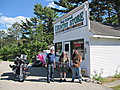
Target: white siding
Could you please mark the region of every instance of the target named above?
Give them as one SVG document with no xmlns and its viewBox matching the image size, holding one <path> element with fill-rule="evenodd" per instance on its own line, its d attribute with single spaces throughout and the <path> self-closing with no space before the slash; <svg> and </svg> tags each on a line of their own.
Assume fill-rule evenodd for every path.
<svg viewBox="0 0 120 90">
<path fill-rule="evenodd" d="M 88 35 L 89 34 L 88 27 L 89 26 L 83 26 L 85 27 L 82 27 L 78 28 L 80 27 L 73 29 L 69 30 L 65 32 L 60 33 L 56 35 L 54 35 L 54 42 L 56 42 L 67 41 L 80 39 L 83 38 L 81 39 L 89 37 Z"/>
<path fill-rule="evenodd" d="M 90 61 L 91 71 L 91 75 L 94 75 L 96 71 L 96 73 L 101 73 L 101 71 L 103 72 L 102 75 L 104 77 L 114 75 L 117 69 L 120 68 L 120 40 L 110 39 L 95 38 L 91 38 L 90 41 Z M 120 70 L 119 71 L 120 73 Z"/>
</svg>

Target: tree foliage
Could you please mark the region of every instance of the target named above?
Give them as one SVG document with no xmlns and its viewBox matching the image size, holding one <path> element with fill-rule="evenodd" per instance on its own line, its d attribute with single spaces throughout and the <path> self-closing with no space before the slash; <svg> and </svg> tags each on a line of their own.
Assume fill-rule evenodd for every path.
<svg viewBox="0 0 120 90">
<path fill-rule="evenodd" d="M 119 25 L 120 27 L 120 0 L 90 0 L 90 15 L 90 19 L 96 21 L 108 24 L 115 25 Z M 64 14 L 69 12 L 75 8 L 83 3 L 83 2 L 88 1 L 89 1 L 89 0 L 57 0 L 59 1 L 54 1 L 55 4 L 59 6 L 63 7 L 63 9 L 60 9 L 52 8 L 53 10 L 59 13 L 64 13 Z"/>
<path fill-rule="evenodd" d="M 65 9 L 61 9 L 51 8 L 57 12 L 68 13 L 69 12 L 80 5 L 84 2 L 88 0 L 60 0 L 58 1 L 54 1 L 55 4 L 64 8 Z"/>
<path fill-rule="evenodd" d="M 2 49 L 0 49 L 0 53 L 1 59 L 4 59 L 2 60 L 7 61 L 8 59 L 15 58 L 15 57 L 20 55 L 21 54 L 17 51 L 19 51 L 19 47 L 18 47 L 15 45 L 10 45 L 2 47 Z"/>
<path fill-rule="evenodd" d="M 48 45 L 49 45 L 53 43 L 53 36 L 54 34 L 53 29 L 54 31 L 53 27 L 53 23 L 52 23 L 55 19 L 56 21 L 57 15 L 57 13 L 55 11 L 51 10 L 51 8 L 45 6 L 44 8 L 42 5 L 41 5 L 37 3 L 34 8 L 34 14 L 37 15 L 38 19 L 39 19 L 39 23 L 43 26 L 43 34 L 45 35 L 44 39 L 46 43 L 47 41 Z"/>
<path fill-rule="evenodd" d="M 4 45 L 5 43 L 3 38 L 4 38 L 6 34 L 4 30 L 1 30 L 0 33 L 0 50 Z"/>
<path fill-rule="evenodd" d="M 12 25 L 13 26 L 6 31 L 8 31 L 6 36 L 4 36 L 4 33 L 1 33 L 0 35 L 1 39 L 0 37 L 1 42 L 0 57 L 1 58 L 4 60 L 10 59 L 11 58 L 15 58 L 15 56 L 19 56 L 21 54 L 27 54 L 28 56 L 28 60 L 32 61 L 32 59 L 35 59 L 38 52 L 42 52 L 44 50 L 48 49 L 48 46 L 52 44 L 53 44 L 53 34 L 54 36 L 53 30 L 53 26 L 52 22 L 57 18 L 57 14 L 52 10 L 48 7 L 43 7 L 42 5 L 38 4 L 37 3 L 34 7 L 34 13 L 36 16 L 29 19 L 24 20 L 26 21 L 20 21 L 23 23 L 17 23 L 17 22 Z M 4 46 L 3 43 L 3 39 L 4 41 Z"/>
</svg>

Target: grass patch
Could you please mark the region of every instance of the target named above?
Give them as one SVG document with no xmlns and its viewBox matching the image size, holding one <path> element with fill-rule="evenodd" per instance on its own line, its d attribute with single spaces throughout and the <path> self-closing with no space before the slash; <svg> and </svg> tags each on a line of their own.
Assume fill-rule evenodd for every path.
<svg viewBox="0 0 120 90">
<path fill-rule="evenodd" d="M 112 76 L 115 78 L 120 78 L 120 74 L 116 75 Z"/>
<path fill-rule="evenodd" d="M 13 59 L 8 59 L 10 60 L 6 60 L 9 62 L 13 62 Z"/>
<path fill-rule="evenodd" d="M 110 82 L 113 82 L 115 81 L 118 80 L 117 78 L 113 78 L 113 77 L 107 77 L 107 78 L 103 78 L 103 80 L 102 80 L 102 84 L 105 84 L 105 83 L 110 83 Z M 120 79 L 119 80 L 120 80 Z"/>
<path fill-rule="evenodd" d="M 3 61 L 1 58 L 0 61 Z"/>
<path fill-rule="evenodd" d="M 115 90 L 120 90 L 120 85 L 114 87 L 110 87 L 113 88 Z"/>
<path fill-rule="evenodd" d="M 101 80 L 102 84 L 113 82 L 117 80 L 120 80 L 120 74 L 116 75 L 112 76 L 114 77 L 109 77 L 103 78 L 102 82 Z"/>
<path fill-rule="evenodd" d="M 10 60 L 6 60 L 9 62 L 13 62 L 13 59 L 8 59 Z M 0 61 L 5 61 L 1 59 L 0 59 Z"/>
</svg>

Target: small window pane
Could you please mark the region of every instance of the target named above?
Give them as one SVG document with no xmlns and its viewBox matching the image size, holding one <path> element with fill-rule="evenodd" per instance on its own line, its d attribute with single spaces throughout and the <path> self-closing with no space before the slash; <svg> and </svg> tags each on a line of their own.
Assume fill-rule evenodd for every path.
<svg viewBox="0 0 120 90">
<path fill-rule="evenodd" d="M 65 44 L 65 51 L 69 51 L 69 44 Z"/>
<path fill-rule="evenodd" d="M 62 42 L 58 42 L 60 43 L 55 43 L 55 54 L 60 56 L 62 53 Z"/>
</svg>

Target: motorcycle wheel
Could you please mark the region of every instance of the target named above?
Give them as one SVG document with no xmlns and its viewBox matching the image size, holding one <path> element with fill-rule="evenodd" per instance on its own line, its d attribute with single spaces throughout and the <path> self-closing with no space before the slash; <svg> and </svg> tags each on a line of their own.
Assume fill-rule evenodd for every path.
<svg viewBox="0 0 120 90">
<path fill-rule="evenodd" d="M 25 80 L 25 75 L 23 75 L 23 76 L 19 78 L 19 82 L 24 82 Z"/>
</svg>

